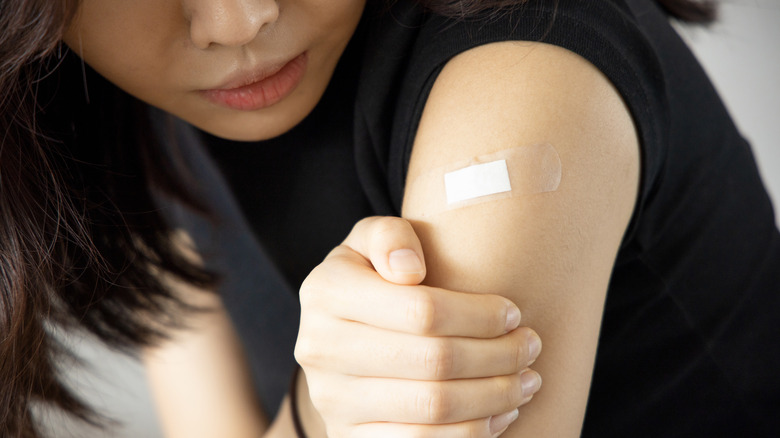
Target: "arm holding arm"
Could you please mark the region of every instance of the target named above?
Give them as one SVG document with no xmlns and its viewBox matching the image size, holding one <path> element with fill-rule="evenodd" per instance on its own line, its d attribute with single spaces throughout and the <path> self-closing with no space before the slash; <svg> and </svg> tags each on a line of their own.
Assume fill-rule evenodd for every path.
<svg viewBox="0 0 780 438">
<path fill-rule="evenodd" d="M 296 354 L 312 381 L 335 436 L 396 437 L 422 427 L 430 437 L 494 436 L 506 427 L 506 421 L 492 418 L 529 401 L 534 391 L 520 390 L 518 374 L 535 358 L 526 343 L 537 336 L 528 328 L 519 328 L 520 314 L 516 306 L 504 297 L 458 293 L 417 285 L 425 276 L 425 265 L 420 244 L 409 223 L 399 218 L 369 218 L 358 223 L 352 233 L 311 275 L 302 291 L 303 316 Z M 172 280 L 170 284 L 187 303 L 208 310 L 187 315 L 186 328 L 169 333 L 170 341 L 144 351 L 144 361 L 166 437 L 243 437 L 288 438 L 294 436 L 289 399 L 285 400 L 270 428 L 254 394 L 250 375 L 238 338 L 218 296 Z M 427 417 L 432 413 L 419 395 L 454 385 L 467 388 L 468 394 L 457 392 L 457 405 L 468 406 L 481 399 L 477 415 L 465 410 L 459 413 L 460 423 L 432 427 L 405 423 L 452 423 Z M 299 403 L 298 410 L 309 438 L 325 436 L 325 424 L 309 398 L 307 380 L 301 372 L 297 392 Z M 443 369 L 435 348 L 441 344 L 441 336 L 452 336 L 447 343 L 456 351 L 465 351 L 475 344 L 482 353 L 472 360 L 464 356 Z M 512 381 L 516 390 L 511 397 L 495 398 L 506 385 L 496 386 L 492 381 Z M 449 382 L 447 378 L 478 378 Z M 507 349 L 517 352 L 509 357 L 504 353 Z"/>
<path fill-rule="evenodd" d="M 507 297 L 523 310 L 523 324 L 534 328 L 545 341 L 545 352 L 533 365 L 545 379 L 545 389 L 526 407 L 504 436 L 578 436 L 586 403 L 607 284 L 617 250 L 635 201 L 638 172 L 638 144 L 630 117 L 616 91 L 593 66 L 565 50 L 534 43 L 500 43 L 471 50 L 453 59 L 439 76 L 426 105 L 413 152 L 404 204 L 404 215 L 411 220 L 422 243 L 427 271 L 393 285 L 386 270 L 391 250 L 415 248 L 413 243 L 392 247 L 394 231 L 381 226 L 358 229 L 312 275 L 302 293 L 303 317 L 297 353 L 319 401 L 316 413 L 302 393 L 303 416 L 353 419 L 351 436 L 376 436 L 380 429 L 395 437 L 406 423 L 442 424 L 434 428 L 419 427 L 430 436 L 453 436 L 453 430 L 487 437 L 492 417 L 527 402 L 530 397 L 520 389 L 520 376 L 528 365 L 530 329 L 515 329 L 506 334 Z M 193 303 L 214 308 L 169 344 L 145 355 L 167 435 L 172 436 L 250 436 L 291 436 L 287 404 L 270 430 L 253 394 L 238 342 L 217 297 L 193 290 Z M 552 144 L 560 156 L 564 175 L 557 191 L 488 202 L 432 215 L 425 209 L 443 192 L 415 180 L 431 169 L 509 148 L 542 142 Z M 469 351 L 469 345 L 489 351 L 489 357 L 501 357 L 511 350 L 514 361 L 492 361 L 480 370 L 472 368 L 445 369 L 434 353 L 445 344 L 452 352 Z M 463 383 L 462 379 L 473 380 L 474 400 L 502 398 L 489 407 L 480 402 L 472 414 L 464 410 L 470 397 L 448 400 L 446 388 Z M 348 349 L 362 341 L 382 347 L 370 355 Z M 398 403 L 378 405 L 382 416 L 376 417 L 368 398 L 381 396 Z M 402 309 L 433 310 L 425 325 Z M 480 364 L 480 354 L 452 356 L 457 364 Z M 390 244 L 376 245 L 359 237 L 384 234 Z M 480 299 L 438 288 L 491 294 Z M 495 321 L 489 325 L 455 324 L 459 321 Z M 424 399 L 439 392 L 440 396 L 431 404 Z M 415 286 L 425 276 L 427 286 Z M 356 342 L 338 343 L 345 337 Z M 360 299 L 341 302 L 346 296 Z"/>
</svg>

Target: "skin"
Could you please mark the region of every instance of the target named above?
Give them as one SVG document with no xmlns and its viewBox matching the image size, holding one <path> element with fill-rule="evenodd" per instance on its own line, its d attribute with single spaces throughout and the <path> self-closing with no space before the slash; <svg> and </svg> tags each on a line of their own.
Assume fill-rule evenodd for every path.
<svg viewBox="0 0 780 438">
<path fill-rule="evenodd" d="M 307 283 L 307 290 L 316 290 L 319 296 L 343 297 L 343 284 L 324 282 L 322 273 L 339 272 L 356 291 L 376 289 L 375 300 L 393 304 L 397 311 L 363 314 L 346 306 L 307 306 L 296 356 L 307 365 L 308 378 L 322 402 L 316 407 L 309 401 L 307 380 L 300 381 L 301 413 L 311 437 L 323 436 L 326 428 L 337 436 L 396 436 L 400 430 L 426 429 L 426 436 L 496 436 L 518 415 L 515 408 L 527 402 L 538 388 L 538 376 L 525 368 L 539 355 L 528 348 L 529 339 L 538 339 L 529 328 L 518 329 L 519 311 L 514 304 L 498 296 L 462 294 L 447 298 L 447 291 L 438 291 L 434 311 L 468 323 L 423 327 L 405 311 L 419 301 L 415 296 L 430 294 L 427 287 L 416 285 L 425 277 L 424 258 L 414 231 L 405 221 L 399 229 L 395 218 L 374 221 L 375 226 L 359 226 Z M 235 140 L 261 140 L 277 136 L 299 123 L 318 102 L 365 6 L 362 0 L 283 0 L 83 0 L 63 40 L 94 69 L 123 90 L 214 135 Z M 170 280 L 170 286 L 189 302 L 212 311 L 190 317 L 187 331 L 171 333 L 171 342 L 143 353 L 163 429 L 168 437 L 255 436 L 291 436 L 289 401 L 285 401 L 277 418 L 270 425 L 251 391 L 250 377 L 235 331 L 218 297 Z M 202 90 L 220 88 L 253 70 L 284 64 L 305 52 L 307 67 L 299 84 L 278 102 L 259 110 L 241 110 L 218 105 L 204 97 Z M 485 400 L 453 417 L 431 417 L 427 406 L 411 409 L 419 395 L 442 389 L 462 400 Z M 444 336 L 455 351 L 467 352 L 480 338 L 487 341 L 471 359 L 462 360 L 462 369 L 430 374 L 431 361 L 419 354 L 440 345 Z M 376 268 L 387 265 L 391 251 L 399 249 L 416 252 L 422 271 L 401 273 Z M 338 345 L 346 332 L 356 345 L 378 345 L 384 353 L 374 357 L 357 350 L 317 357 L 316 348 Z M 397 363 L 377 361 L 376 357 L 396 357 Z M 524 379 L 530 380 L 533 387 L 522 389 Z M 366 393 L 375 395 L 371 403 L 366 403 Z M 319 335 L 324 342 L 311 342 Z M 342 384 L 349 381 L 347 392 Z"/>
<path fill-rule="evenodd" d="M 169 334 L 171 339 L 159 347 L 145 350 L 142 356 L 150 389 L 156 405 L 161 428 L 167 438 L 190 437 L 260 437 L 268 428 L 269 422 L 254 394 L 247 389 L 252 387 L 250 373 L 237 335 L 218 295 L 197 289 L 170 278 L 169 285 L 190 303 L 210 311 L 187 319 L 188 329 Z"/>
<path fill-rule="evenodd" d="M 436 80 L 425 107 L 412 154 L 403 210 L 413 227 L 397 218 L 363 222 L 308 278 L 302 292 L 302 320 L 296 355 L 305 372 L 299 388 L 305 425 L 311 436 L 367 437 L 396 436 L 491 437 L 504 433 L 507 421 L 519 416 L 504 436 L 578 436 L 583 419 L 609 275 L 636 197 L 639 155 L 635 129 L 619 95 L 597 69 L 570 52 L 538 43 L 500 43 L 471 49 L 450 61 Z M 106 78 L 137 97 L 220 137 L 242 140 L 267 139 L 285 132 L 305 117 L 317 103 L 361 14 L 363 1 L 278 0 L 85 0 L 64 41 Z M 287 402 L 270 430 L 252 395 L 240 347 L 223 308 L 215 297 L 173 286 L 215 311 L 192 321 L 193 330 L 177 334 L 169 345 L 145 354 L 167 436 L 246 436 L 291 436 Z M 552 143 L 560 155 L 564 174 L 558 191 L 527 197 L 516 197 L 437 214 L 425 210 L 442 191 L 436 186 L 412 183 L 426 170 L 524 144 Z M 217 87 L 249 65 L 290 59 L 305 51 L 310 61 L 300 84 L 279 103 L 253 112 L 224 108 L 204 99 L 200 89 Z M 534 327 L 545 340 L 545 353 L 536 360 L 529 347 L 534 331 L 507 324 L 507 315 L 522 307 L 524 324 Z M 401 248 L 415 252 L 423 268 L 400 274 L 390 269 L 390 254 Z M 376 345 L 372 355 L 343 349 L 340 338 L 356 345 Z M 545 389 L 526 407 L 541 381 L 528 367 L 531 363 L 545 378 Z M 362 300 L 338 300 L 351 292 Z"/>
<path fill-rule="evenodd" d="M 589 391 L 605 297 L 616 254 L 634 208 L 639 179 L 639 145 L 632 119 L 619 94 L 599 70 L 577 55 L 558 47 L 528 42 L 504 42 L 477 47 L 453 58 L 437 77 L 423 111 L 410 162 L 402 214 L 411 222 L 425 257 L 427 271 L 423 284 L 451 291 L 443 303 L 428 295 L 430 320 L 462 324 L 475 318 L 453 318 L 447 306 L 461 296 L 452 291 L 470 292 L 472 297 L 505 296 L 523 310 L 523 324 L 534 328 L 545 342 L 544 352 L 532 365 L 544 379 L 544 388 L 518 410 L 519 417 L 503 432 L 503 437 L 580 437 Z M 485 393 L 474 396 L 466 388 L 448 389 L 449 380 L 428 382 L 427 388 L 417 393 L 424 412 L 418 412 L 418 422 L 438 425 L 411 431 L 408 426 L 386 424 L 391 414 L 383 410 L 365 413 L 357 426 L 339 420 L 339 405 L 320 395 L 320 387 L 336 381 L 340 388 L 349 388 L 350 379 L 321 379 L 322 366 L 313 365 L 306 359 L 327 356 L 330 345 L 316 341 L 318 329 L 327 327 L 309 306 L 321 294 L 302 290 L 303 317 L 318 325 L 312 329 L 302 322 L 301 335 L 320 348 L 299 357 L 308 378 L 314 407 L 326 415 L 329 436 L 348 437 L 402 436 L 449 437 L 490 436 L 489 422 L 469 421 L 470 408 L 492 400 Z M 495 200 L 443 212 L 436 210 L 444 194 L 439 182 L 419 177 L 434 169 L 513 147 L 544 143 L 553 144 L 561 159 L 562 179 L 557 191 Z M 433 369 L 460 369 L 459 359 L 469 362 L 491 341 L 511 339 L 518 330 L 502 335 L 482 335 L 483 341 L 461 353 L 447 342 L 457 339 L 458 332 L 444 332 L 447 341 L 427 347 L 427 358 L 435 357 Z M 328 278 L 345 278 L 336 263 L 354 256 L 348 249 L 360 248 L 348 240 L 309 277 L 319 285 L 328 285 Z M 393 311 L 381 298 L 364 293 L 349 300 L 364 308 Z M 492 368 L 492 384 L 505 385 L 496 397 L 505 400 L 521 390 L 494 377 L 512 375 Z M 373 368 L 381 375 L 392 375 L 397 362 L 384 360 L 380 350 Z M 439 323 L 427 324 L 426 337 L 440 340 Z M 474 382 L 488 367 L 484 365 L 464 377 Z M 344 410 L 359 413 L 370 396 Z M 385 343 L 392 344 L 391 336 L 379 335 Z M 339 299 L 326 293 L 322 300 Z M 516 349 L 505 347 L 505 357 Z M 377 230 L 366 235 L 389 234 Z M 348 319 L 364 321 L 350 314 Z M 380 384 L 373 393 L 382 393 Z"/>
<path fill-rule="evenodd" d="M 631 116 L 613 85 L 590 63 L 565 49 L 540 43 L 506 42 L 477 47 L 450 60 L 436 80 L 425 107 L 413 149 L 402 212 L 413 224 L 428 258 L 427 284 L 477 293 L 491 293 L 507 297 L 523 309 L 523 323 L 533 327 L 545 342 L 545 352 L 533 366 L 544 378 L 544 386 L 531 403 L 520 409 L 520 418 L 505 432 L 504 437 L 576 437 L 580 435 L 590 384 L 607 287 L 617 252 L 634 207 L 639 177 L 639 144 Z M 561 158 L 562 180 L 556 191 L 493 201 L 436 214 L 429 211 L 436 197 L 443 196 L 441 189 L 427 183 L 416 183 L 418 177 L 430 169 L 512 147 L 545 143 L 553 145 Z"/>
<path fill-rule="evenodd" d="M 495 295 L 462 293 L 419 285 L 426 273 L 422 248 L 417 236 L 408 222 L 398 218 L 368 218 L 358 223 L 343 244 L 333 250 L 306 280 L 300 292 L 302 312 L 296 357 L 305 372 L 312 404 L 303 397 L 300 412 L 310 418 L 306 430 L 309 437 L 357 437 L 392 437 L 469 438 L 498 436 L 517 415 L 516 408 L 530 401 L 540 382 L 538 374 L 526 368 L 538 357 L 539 349 L 531 351 L 531 341 L 538 338 L 532 330 L 519 326 L 518 308 L 506 299 Z M 299 396 L 307 384 L 302 377 Z"/>
<path fill-rule="evenodd" d="M 261 140 L 280 135 L 300 122 L 313 108 L 320 99 L 340 57 L 360 18 L 365 0 L 336 0 L 325 2 L 318 0 L 275 1 L 271 0 L 132 0 L 83 0 L 76 18 L 64 36 L 64 41 L 93 68 L 116 85 L 145 102 L 169 112 L 214 135 L 235 140 Z M 255 66 L 265 66 L 289 60 L 305 52 L 309 58 L 302 82 L 284 99 L 272 106 L 253 111 L 236 110 L 217 105 L 204 98 L 200 91 L 218 87 L 240 72 Z"/>
<path fill-rule="evenodd" d="M 302 320 L 296 355 L 308 374 L 298 382 L 299 411 L 308 437 L 381 437 L 416 436 L 451 438 L 497 437 L 517 415 L 516 407 L 528 402 L 538 387 L 524 389 L 522 375 L 530 376 L 533 385 L 539 382 L 536 373 L 525 368 L 540 354 L 529 350 L 529 341 L 537 337 L 531 329 L 520 327 L 519 310 L 505 298 L 484 294 L 465 294 L 418 285 L 426 272 L 420 241 L 409 223 L 401 218 L 374 218 L 361 220 L 346 239 L 312 272 L 301 292 Z M 171 334 L 171 341 L 157 348 L 145 351 L 143 357 L 166 437 L 294 437 L 288 399 L 269 428 L 257 404 L 241 350 L 229 318 L 217 296 L 170 279 L 168 284 L 190 303 L 211 311 L 188 316 L 188 329 Z M 477 413 L 464 409 L 449 418 L 431 418 L 430 404 L 420 403 L 431 390 L 444 392 L 455 405 L 465 402 L 477 407 Z M 441 345 L 449 345 L 456 354 L 452 361 L 442 362 L 437 351 Z M 310 402 L 307 378 L 315 385 L 319 407 Z M 196 258 L 185 235 L 179 240 L 184 253 Z M 417 259 L 413 270 L 408 263 L 398 263 L 398 250 L 406 261 Z M 365 354 L 370 344 L 372 354 Z"/>
</svg>

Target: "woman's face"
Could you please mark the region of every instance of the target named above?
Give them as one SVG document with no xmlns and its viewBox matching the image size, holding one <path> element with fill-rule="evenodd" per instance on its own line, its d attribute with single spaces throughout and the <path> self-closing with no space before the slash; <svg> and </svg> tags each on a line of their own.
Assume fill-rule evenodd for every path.
<svg viewBox="0 0 780 438">
<path fill-rule="evenodd" d="M 82 0 L 77 16 L 65 35 L 64 41 L 92 67 L 110 81 L 141 100 L 167 111 L 214 135 L 235 140 L 261 140 L 277 136 L 295 126 L 312 110 L 323 94 L 337 63 L 361 16 L 365 0 Z"/>
</svg>

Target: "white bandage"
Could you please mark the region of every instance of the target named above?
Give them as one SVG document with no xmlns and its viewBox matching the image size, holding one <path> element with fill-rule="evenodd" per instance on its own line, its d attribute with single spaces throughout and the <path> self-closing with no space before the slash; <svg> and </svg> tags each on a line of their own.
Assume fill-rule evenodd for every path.
<svg viewBox="0 0 780 438">
<path fill-rule="evenodd" d="M 425 215 L 434 214 L 483 202 L 518 196 L 525 196 L 557 190 L 562 178 L 561 160 L 557 152 L 548 142 L 534 145 L 514 147 L 435 169 L 419 176 L 412 182 L 419 189 L 433 192 L 436 196 L 417 199 L 426 204 L 417 206 L 413 210 L 424 212 Z"/>
<path fill-rule="evenodd" d="M 445 173 L 444 179 L 447 203 L 448 205 L 481 197 L 511 191 L 511 185 L 507 168 L 506 160 L 498 160 L 492 162 L 470 166 L 451 172 Z"/>
</svg>

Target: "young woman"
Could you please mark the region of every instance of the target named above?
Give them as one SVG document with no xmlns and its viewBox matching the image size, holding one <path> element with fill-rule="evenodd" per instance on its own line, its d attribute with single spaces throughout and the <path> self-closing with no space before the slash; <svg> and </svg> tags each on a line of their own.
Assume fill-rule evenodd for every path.
<svg viewBox="0 0 780 438">
<path fill-rule="evenodd" d="M 64 354 L 49 333 L 55 325 L 86 328 L 114 346 L 142 349 L 166 434 L 176 436 L 444 437 L 773 435 L 778 432 L 780 341 L 775 322 L 780 313 L 780 235 L 749 151 L 700 68 L 668 24 L 667 12 L 693 21 L 710 19 L 711 9 L 683 0 L 522 1 L 202 0 L 1 1 L 0 82 L 3 141 L 0 147 L 1 421 L 2 436 L 36 436 L 34 407 L 51 404 L 89 420 L 94 418 L 57 380 L 55 361 Z M 292 379 L 293 349 L 304 371 Z"/>
</svg>

